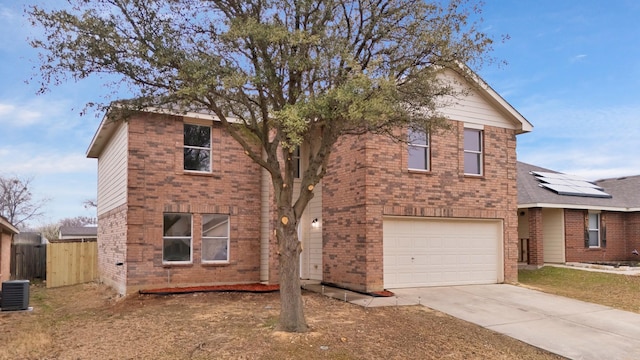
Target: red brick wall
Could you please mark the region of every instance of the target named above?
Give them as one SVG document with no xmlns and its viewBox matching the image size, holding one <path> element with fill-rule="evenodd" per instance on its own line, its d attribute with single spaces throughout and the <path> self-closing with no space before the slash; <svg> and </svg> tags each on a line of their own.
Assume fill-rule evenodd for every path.
<svg viewBox="0 0 640 360">
<path fill-rule="evenodd" d="M 232 283 L 259 282 L 260 248 L 260 168 L 244 152 L 240 145 L 220 128 L 220 124 L 214 122 L 212 130 L 212 174 L 190 174 L 183 171 L 183 122 L 181 117 L 153 115 L 143 115 L 130 119 L 128 179 L 127 278 L 127 293 L 145 288 Z M 183 212 L 192 214 L 193 263 L 188 265 L 162 265 L 163 212 Z M 230 260 L 228 264 L 202 264 L 201 259 L 201 214 L 218 213 L 230 214 Z"/>
<path fill-rule="evenodd" d="M 127 208 L 125 204 L 98 217 L 98 266 L 99 280 L 115 289 L 121 294 L 126 294 L 126 270 L 127 266 L 126 262 L 127 214 Z"/>
<path fill-rule="evenodd" d="M 565 256 L 567 262 L 584 261 L 585 257 L 583 254 L 589 249 L 585 249 L 585 218 L 586 210 L 579 210 L 565 209 L 565 234 L 566 252 Z M 599 250 L 589 250 L 593 252 L 599 252 Z"/>
<path fill-rule="evenodd" d="M 627 255 L 626 260 L 640 261 L 640 256 L 631 254 L 634 249 L 640 251 L 640 213 L 638 212 L 631 213 L 625 214 L 626 218 L 626 223 L 625 234 L 627 241 L 627 246 L 625 252 Z"/>
<path fill-rule="evenodd" d="M 530 208 L 528 212 L 529 222 L 529 264 L 539 266 L 544 265 L 543 240 L 542 208 Z"/>
<path fill-rule="evenodd" d="M 571 210 L 567 209 L 565 212 L 565 224 L 566 262 L 586 262 L 627 260 L 630 256 L 629 244 L 626 228 L 627 219 L 631 214 L 616 212 L 601 212 L 601 231 L 606 228 L 606 247 L 594 248 L 585 248 L 585 217 L 588 210 Z"/>
<path fill-rule="evenodd" d="M 619 212 L 603 212 L 601 214 L 602 230 L 606 231 L 606 248 L 601 249 L 603 250 L 607 259 L 618 260 L 624 260 L 628 257 L 627 246 L 627 239 L 625 233 L 625 219 L 627 214 Z"/>
<path fill-rule="evenodd" d="M 463 137 L 463 123 L 452 121 L 453 129 L 431 136 L 432 157 L 432 172 L 408 172 L 406 145 L 381 137 L 345 137 L 335 148 L 323 188 L 324 247 L 323 256 L 325 281 L 358 290 L 367 291 L 381 290 L 383 285 L 382 242 L 382 221 L 384 215 L 399 215 L 502 219 L 504 226 L 504 273 L 506 282 L 517 282 L 517 211 L 515 133 L 511 130 L 486 126 L 484 130 L 484 176 L 476 177 L 464 176 Z"/>
<path fill-rule="evenodd" d="M 328 172 L 323 181 L 322 195 L 323 207 L 322 217 L 323 221 L 323 282 L 335 284 L 366 292 L 367 276 L 367 241 L 369 240 L 366 236 L 368 227 L 375 226 L 381 231 L 381 224 L 372 224 L 367 217 L 366 210 L 367 179 L 365 160 L 365 137 L 352 136 L 342 138 L 334 148 L 329 164 Z"/>
</svg>

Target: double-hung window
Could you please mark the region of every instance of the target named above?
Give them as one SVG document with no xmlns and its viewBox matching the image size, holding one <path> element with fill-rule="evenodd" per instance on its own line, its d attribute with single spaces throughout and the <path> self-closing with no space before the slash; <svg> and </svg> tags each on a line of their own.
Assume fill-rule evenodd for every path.
<svg viewBox="0 0 640 360">
<path fill-rule="evenodd" d="M 181 213 L 165 213 L 163 216 L 163 240 L 162 255 L 163 263 L 192 263 L 192 218 L 191 214 Z"/>
<path fill-rule="evenodd" d="M 417 131 L 409 129 L 408 136 L 409 145 L 408 146 L 408 168 L 412 170 L 430 170 L 430 153 L 429 136 L 427 132 L 421 131 Z"/>
<path fill-rule="evenodd" d="M 292 154 L 294 177 L 295 179 L 299 179 L 301 176 L 301 159 L 300 146 L 296 146 L 296 147 Z"/>
<path fill-rule="evenodd" d="M 193 124 L 184 124 L 184 170 L 202 172 L 211 172 L 211 127 Z"/>
<path fill-rule="evenodd" d="M 596 248 L 601 246 L 600 225 L 600 213 L 588 213 L 588 244 L 590 248 Z"/>
<path fill-rule="evenodd" d="M 483 175 L 483 131 L 478 129 L 464 128 L 464 173 L 467 175 Z"/>
<path fill-rule="evenodd" d="M 229 261 L 229 215 L 221 214 L 202 214 L 202 261 L 206 263 L 227 262 Z"/>
</svg>

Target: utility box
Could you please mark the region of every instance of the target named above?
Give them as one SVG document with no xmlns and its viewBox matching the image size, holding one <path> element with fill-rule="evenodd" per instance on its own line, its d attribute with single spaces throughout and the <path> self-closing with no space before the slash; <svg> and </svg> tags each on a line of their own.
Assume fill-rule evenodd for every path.
<svg viewBox="0 0 640 360">
<path fill-rule="evenodd" d="M 3 311 L 7 311 L 28 310 L 29 306 L 29 280 L 12 280 L 10 281 L 6 281 L 2 283 L 2 296 L 0 302 L 0 309 Z"/>
</svg>

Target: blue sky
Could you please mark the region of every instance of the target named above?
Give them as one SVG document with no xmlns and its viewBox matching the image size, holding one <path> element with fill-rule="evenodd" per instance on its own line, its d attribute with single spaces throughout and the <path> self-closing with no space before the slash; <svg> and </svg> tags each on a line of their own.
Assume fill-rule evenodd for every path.
<svg viewBox="0 0 640 360">
<path fill-rule="evenodd" d="M 518 136 L 518 160 L 593 180 L 627 175 L 640 174 L 640 157 L 636 154 L 640 147 L 640 30 L 636 24 L 640 16 L 640 2 L 633 0 L 559 0 L 551 1 L 487 0 L 484 7 L 482 29 L 499 40 L 503 33 L 511 37 L 504 43 L 497 41 L 493 56 L 508 63 L 502 66 L 492 65 L 479 70 L 479 74 L 500 94 L 534 125 L 534 132 Z M 36 95 L 37 82 L 24 83 L 33 76 L 38 54 L 28 46 L 26 38 L 37 35 L 23 16 L 23 5 L 31 1 L 0 0 L 0 174 L 34 177 L 33 190 L 35 197 L 51 198 L 45 209 L 45 216 L 35 225 L 75 216 L 95 216 L 95 212 L 83 208 L 82 201 L 96 196 L 96 159 L 85 159 L 85 152 L 100 121 L 101 114 L 79 115 L 87 102 L 102 101 L 109 90 L 102 87 L 100 79 L 54 86 L 46 95 Z"/>
</svg>

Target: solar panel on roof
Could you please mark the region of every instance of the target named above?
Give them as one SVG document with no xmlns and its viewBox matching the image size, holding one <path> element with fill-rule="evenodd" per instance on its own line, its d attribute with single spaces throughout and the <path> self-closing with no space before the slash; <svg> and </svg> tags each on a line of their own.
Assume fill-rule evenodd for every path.
<svg viewBox="0 0 640 360">
<path fill-rule="evenodd" d="M 532 171 L 531 174 L 535 176 L 540 183 L 539 186 L 561 195 L 606 198 L 611 198 L 611 195 L 603 191 L 603 188 L 586 180 L 575 176 L 564 174 L 546 172 Z"/>
<path fill-rule="evenodd" d="M 601 190 L 585 187 L 577 187 L 562 185 L 542 183 L 541 182 L 540 186 L 548 189 L 555 192 L 560 195 L 579 196 L 589 197 L 608 198 L 613 197 Z"/>
<path fill-rule="evenodd" d="M 563 174 L 546 172 L 532 171 L 530 172 L 536 176 L 548 178 L 555 178 L 559 179 L 563 178 Z"/>
<path fill-rule="evenodd" d="M 567 180 L 570 184 L 570 185 L 574 186 L 587 187 L 596 189 L 603 190 L 603 188 L 591 182 L 586 181 L 572 180 Z"/>
<path fill-rule="evenodd" d="M 538 171 L 531 171 L 531 173 L 539 177 L 547 178 L 552 179 L 563 179 L 572 180 L 585 181 L 589 181 L 585 179 L 577 176 L 559 173 L 544 172 Z"/>
<path fill-rule="evenodd" d="M 580 188 L 580 189 L 583 193 L 598 197 L 603 197 L 610 198 L 613 197 L 609 194 L 600 189 L 592 188 Z"/>
<path fill-rule="evenodd" d="M 597 185 L 590 182 L 586 181 L 571 179 L 550 178 L 546 178 L 537 176 L 536 178 L 540 181 L 545 183 L 570 186 L 585 187 L 593 188 L 602 190 L 602 188 Z"/>
</svg>

